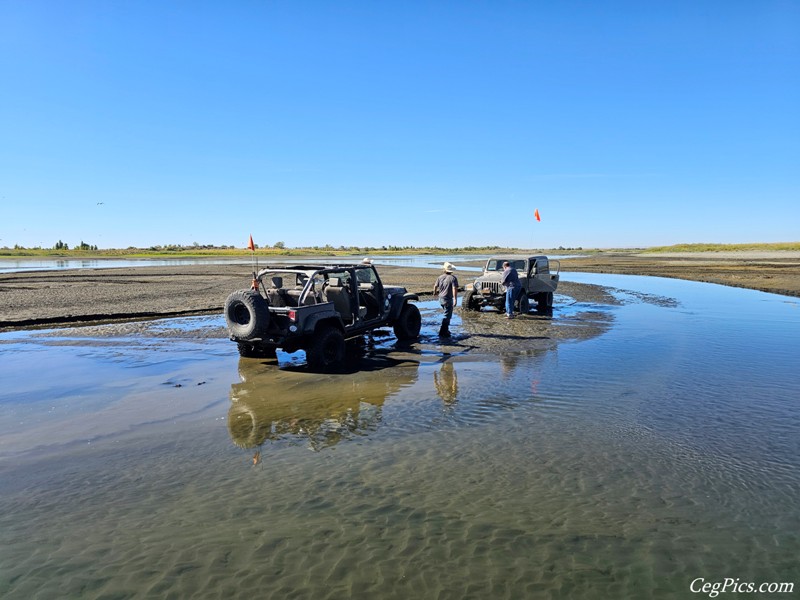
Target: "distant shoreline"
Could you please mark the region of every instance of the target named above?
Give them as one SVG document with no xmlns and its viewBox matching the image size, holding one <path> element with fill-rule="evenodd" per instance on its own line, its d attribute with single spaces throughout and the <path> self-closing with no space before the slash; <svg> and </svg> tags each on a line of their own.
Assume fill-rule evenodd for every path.
<svg viewBox="0 0 800 600">
<path fill-rule="evenodd" d="M 723 244 L 681 244 L 670 246 L 631 248 L 573 248 L 527 249 L 492 247 L 437 248 L 433 247 L 388 247 L 290 248 L 269 247 L 259 248 L 252 252 L 245 248 L 177 246 L 141 248 L 83 250 L 79 249 L 59 250 L 44 248 L 0 248 L 0 259 L 31 258 L 70 259 L 75 258 L 96 260 L 120 258 L 206 258 L 210 259 L 243 258 L 252 256 L 273 258 L 292 257 L 359 257 L 372 254 L 387 256 L 419 255 L 486 254 L 504 253 L 560 255 L 579 254 L 583 255 L 628 254 L 656 254 L 664 256 L 675 254 L 681 255 L 734 253 L 739 257 L 748 252 L 800 252 L 800 242 L 783 242 L 777 243 Z"/>
</svg>

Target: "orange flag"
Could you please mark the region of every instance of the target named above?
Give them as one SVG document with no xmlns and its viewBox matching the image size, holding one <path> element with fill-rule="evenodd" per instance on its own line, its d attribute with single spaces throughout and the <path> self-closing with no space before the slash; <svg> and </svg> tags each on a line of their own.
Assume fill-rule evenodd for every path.
<svg viewBox="0 0 800 600">
<path fill-rule="evenodd" d="M 534 215 L 537 221 L 541 221 L 540 215 L 538 209 L 538 208 L 534 210 Z"/>
<path fill-rule="evenodd" d="M 252 236 L 250 233 L 249 242 L 247 248 L 252 251 L 256 250 L 255 249 L 255 247 Z"/>
</svg>

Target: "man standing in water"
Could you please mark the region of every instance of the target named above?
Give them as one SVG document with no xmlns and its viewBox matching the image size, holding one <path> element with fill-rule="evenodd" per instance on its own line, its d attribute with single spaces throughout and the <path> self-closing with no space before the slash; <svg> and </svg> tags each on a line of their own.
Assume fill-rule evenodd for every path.
<svg viewBox="0 0 800 600">
<path fill-rule="evenodd" d="M 503 264 L 504 271 L 500 283 L 506 287 L 506 319 L 514 319 L 514 303 L 521 286 L 518 274 L 515 268 L 506 260 Z"/>
<path fill-rule="evenodd" d="M 444 311 L 444 317 L 439 332 L 439 337 L 450 337 L 449 325 L 453 312 L 453 310 L 457 303 L 458 284 L 458 280 L 453 274 L 455 268 L 450 262 L 445 262 L 443 266 L 444 273 L 438 277 L 434 286 L 434 294 L 438 294 L 439 301 Z"/>
</svg>

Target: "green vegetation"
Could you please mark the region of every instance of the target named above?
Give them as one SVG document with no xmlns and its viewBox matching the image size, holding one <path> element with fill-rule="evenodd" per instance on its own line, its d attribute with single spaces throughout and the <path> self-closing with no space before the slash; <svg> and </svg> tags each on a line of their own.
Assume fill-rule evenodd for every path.
<svg viewBox="0 0 800 600">
<path fill-rule="evenodd" d="M 74 250 L 87 251 L 97 251 L 99 248 L 95 245 L 91 245 L 81 241 L 79 245 Z M 69 246 L 65 243 L 60 240 L 54 245 L 53 250 L 60 252 L 61 251 L 69 251 Z M 18 249 L 22 249 L 18 246 L 15 246 L 15 250 Z"/>
<path fill-rule="evenodd" d="M 572 253 L 593 254 L 611 251 L 616 252 L 707 252 L 759 250 L 763 251 L 800 250 L 800 242 L 733 244 L 683 244 L 647 248 L 603 249 L 566 248 L 562 246 L 550 249 L 524 249 L 495 246 L 472 246 L 451 248 L 435 246 L 416 247 L 412 246 L 335 246 L 330 245 L 292 248 L 287 248 L 284 242 L 280 241 L 270 247 L 256 247 L 255 253 L 257 257 L 282 256 L 367 256 L 373 254 L 387 255 L 446 254 L 491 254 L 505 252 L 516 253 L 568 254 Z M 60 240 L 51 248 L 27 248 L 17 245 L 12 248 L 0 247 L 0 257 L 109 258 L 150 258 L 173 257 L 192 258 L 237 257 L 248 256 L 252 253 L 244 247 L 205 245 L 195 243 L 189 246 L 173 244 L 152 246 L 148 248 L 102 249 L 82 241 L 72 248 Z"/>
<path fill-rule="evenodd" d="M 652 247 L 642 250 L 645 252 L 660 253 L 658 252 L 709 252 L 732 251 L 750 251 L 754 250 L 763 251 L 796 251 L 800 250 L 800 242 L 785 242 L 781 243 L 751 243 L 729 244 L 696 243 L 688 244 L 680 244 L 669 246 Z"/>
<path fill-rule="evenodd" d="M 82 242 L 71 250 L 68 245 L 59 240 L 52 249 L 39 247 L 27 248 L 17 245 L 13 248 L 4 247 L 0 249 L 0 257 L 119 258 L 139 258 L 180 257 L 187 258 L 210 257 L 235 257 L 248 256 L 252 253 L 245 248 L 238 248 L 231 246 L 202 245 L 195 243 L 190 246 L 172 244 L 152 246 L 148 248 L 102 249 Z M 277 242 L 272 247 L 256 247 L 255 256 L 339 256 L 379 254 L 385 255 L 474 253 L 507 252 L 520 250 L 495 246 L 473 246 L 456 248 L 400 246 L 335 246 L 330 245 L 293 248 L 287 248 L 284 242 Z"/>
</svg>

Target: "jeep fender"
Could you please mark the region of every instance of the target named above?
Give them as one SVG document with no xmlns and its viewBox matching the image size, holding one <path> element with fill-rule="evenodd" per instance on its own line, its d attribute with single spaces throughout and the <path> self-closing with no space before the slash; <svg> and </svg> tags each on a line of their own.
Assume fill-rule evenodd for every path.
<svg viewBox="0 0 800 600">
<path fill-rule="evenodd" d="M 283 350 L 287 352 L 294 352 L 300 349 L 306 349 L 313 337 L 318 326 L 322 325 L 335 327 L 344 333 L 345 329 L 341 320 L 338 314 L 332 311 L 327 311 L 311 315 L 303 319 L 302 324 L 302 331 L 298 331 L 287 336 L 283 343 Z"/>
<path fill-rule="evenodd" d="M 304 334 L 312 335 L 319 325 L 322 324 L 333 326 L 345 333 L 345 329 L 344 325 L 338 313 L 329 313 L 321 313 L 310 316 L 304 323 Z"/>
<path fill-rule="evenodd" d="M 390 300 L 390 310 L 388 320 L 391 322 L 395 321 L 399 316 L 403 307 L 407 302 L 412 300 L 416 301 L 419 300 L 418 294 L 406 292 L 401 296 L 398 294 L 393 296 Z"/>
</svg>

